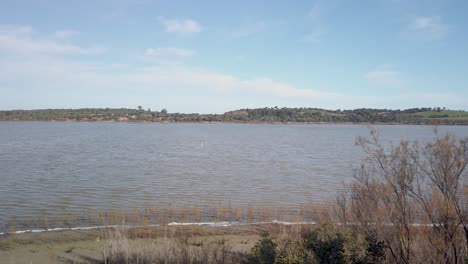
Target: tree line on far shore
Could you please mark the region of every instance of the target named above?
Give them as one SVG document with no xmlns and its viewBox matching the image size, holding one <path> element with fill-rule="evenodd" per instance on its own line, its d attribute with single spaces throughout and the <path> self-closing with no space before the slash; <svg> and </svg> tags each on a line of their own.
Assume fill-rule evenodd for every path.
<svg viewBox="0 0 468 264">
<path fill-rule="evenodd" d="M 349 110 L 328 110 L 317 108 L 286 108 L 270 107 L 251 109 L 242 109 L 219 114 L 177 113 L 170 113 L 165 109 L 154 111 L 139 106 L 135 109 L 123 108 L 99 108 L 63 109 L 17 110 L 10 110 L 0 111 L 0 121 L 84 121 L 91 122 L 95 121 L 124 122 L 228 122 L 251 123 L 285 123 L 292 122 L 305 123 L 312 122 L 335 123 L 393 123 L 416 124 L 459 124 L 464 125 L 468 124 L 468 111 L 462 111 L 448 110 L 444 108 L 414 108 L 402 110 L 364 108 Z"/>
</svg>

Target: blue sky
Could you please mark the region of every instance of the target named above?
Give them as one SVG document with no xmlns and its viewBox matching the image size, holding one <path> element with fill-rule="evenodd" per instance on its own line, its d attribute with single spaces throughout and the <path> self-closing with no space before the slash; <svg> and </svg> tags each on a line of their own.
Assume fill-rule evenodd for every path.
<svg viewBox="0 0 468 264">
<path fill-rule="evenodd" d="M 149 1 L 144 0 L 52 1 L 2 0 L 0 7 L 0 109 L 72 108 L 91 107 L 135 107 L 139 105 L 156 110 L 167 108 L 169 112 L 185 112 L 216 113 L 247 107 L 281 106 L 296 107 L 320 107 L 330 109 L 344 109 L 366 107 L 384 108 L 443 107 L 468 110 L 468 32 L 467 1 L 434 0 L 304 1 Z"/>
</svg>

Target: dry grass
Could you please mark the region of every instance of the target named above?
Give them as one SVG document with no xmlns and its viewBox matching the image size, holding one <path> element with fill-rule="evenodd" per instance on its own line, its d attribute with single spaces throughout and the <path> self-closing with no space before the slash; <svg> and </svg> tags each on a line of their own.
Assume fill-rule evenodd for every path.
<svg viewBox="0 0 468 264">
<path fill-rule="evenodd" d="M 208 240 L 203 240 L 186 237 L 163 237 L 152 239 L 130 240 L 123 230 L 116 229 L 109 233 L 108 246 L 103 252 L 104 258 L 104 263 L 117 264 L 126 263 L 140 263 L 142 264 L 151 263 L 239 263 L 243 260 L 244 253 L 233 251 L 230 242 L 224 239 Z"/>
<path fill-rule="evenodd" d="M 322 217 L 324 211 L 331 207 L 333 203 L 329 203 L 313 204 L 305 203 L 292 207 L 274 207 L 270 206 L 262 207 L 238 207 L 224 206 L 220 204 L 211 206 L 171 207 L 137 208 L 122 210 L 99 211 L 89 210 L 82 214 L 78 215 L 71 212 L 64 213 L 63 215 L 48 215 L 27 219 L 17 219 L 9 223 L 7 228 L 1 231 L 13 234 L 17 231 L 41 229 L 46 230 L 56 228 L 62 228 L 104 226 L 126 225 L 136 227 L 147 227 L 162 226 L 172 223 L 194 223 L 209 222 L 213 223 L 226 222 L 241 224 L 248 224 L 262 222 L 271 222 L 276 220 L 290 222 L 305 222 L 316 221 Z"/>
</svg>

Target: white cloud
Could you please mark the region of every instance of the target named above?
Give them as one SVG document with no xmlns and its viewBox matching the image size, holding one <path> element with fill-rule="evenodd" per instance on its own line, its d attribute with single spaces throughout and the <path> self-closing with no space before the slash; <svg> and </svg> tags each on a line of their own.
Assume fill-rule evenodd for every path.
<svg viewBox="0 0 468 264">
<path fill-rule="evenodd" d="M 404 79 L 402 77 L 402 73 L 394 69 L 392 65 L 380 65 L 373 70 L 366 73 L 365 76 L 368 82 L 374 85 L 401 85 L 405 83 Z"/>
<path fill-rule="evenodd" d="M 100 53 L 106 50 L 99 47 L 84 48 L 79 46 L 61 42 L 53 38 L 41 37 L 36 37 L 33 31 L 30 27 L 8 25 L 10 26 L 0 26 L 0 52 L 5 51 L 24 54 L 79 54 L 83 55 Z"/>
<path fill-rule="evenodd" d="M 4 34 L 19 35 L 29 34 L 33 31 L 31 27 L 27 26 L 23 26 L 7 24 L 8 25 L 0 25 L 0 34 Z"/>
<path fill-rule="evenodd" d="M 140 87 L 171 87 L 174 89 L 191 90 L 194 92 L 207 92 L 219 95 L 225 95 L 242 94 L 247 97 L 250 95 L 255 95 L 285 98 L 302 98 L 315 99 L 332 94 L 308 89 L 302 89 L 266 78 L 240 79 L 228 74 L 188 67 L 187 66 L 169 67 L 165 66 L 159 67 L 150 67 L 137 69 L 132 73 L 121 75 L 120 81 L 134 83 L 138 83 Z"/>
<path fill-rule="evenodd" d="M 73 37 L 79 34 L 79 32 L 78 31 L 68 30 L 59 30 L 61 31 L 56 31 L 51 35 L 55 38 L 61 39 L 65 39 Z"/>
<path fill-rule="evenodd" d="M 385 70 L 374 70 L 376 71 L 371 71 L 366 74 L 366 79 L 370 82 L 376 84 L 397 84 L 401 83 L 400 74 L 401 73 L 397 71 Z"/>
<path fill-rule="evenodd" d="M 242 86 L 247 90 L 252 90 L 263 93 L 267 94 L 274 95 L 281 97 L 293 98 L 295 97 L 300 98 L 304 98 L 315 99 L 322 98 L 328 96 L 333 96 L 336 94 L 324 92 L 320 92 L 316 90 L 308 89 L 302 89 L 283 83 L 275 81 L 269 78 L 256 78 L 252 80 L 241 81 L 238 86 Z"/>
<path fill-rule="evenodd" d="M 0 89 L 12 89 L 2 93 L 8 95 L 0 98 L 0 108 L 5 108 L 12 104 L 16 108 L 21 108 L 25 101 L 21 97 L 13 98 L 16 93 L 22 94 L 26 93 L 36 99 L 29 103 L 42 107 L 62 107 L 105 106 L 124 107 L 143 104 L 152 108 L 163 106 L 175 111 L 186 112 L 222 112 L 243 107 L 286 105 L 290 104 L 298 106 L 308 105 L 312 103 L 324 105 L 328 102 L 335 101 L 336 95 L 311 89 L 300 88 L 268 78 L 241 78 L 228 74 L 182 65 L 157 65 L 150 67 L 117 67 L 113 64 L 81 62 L 66 57 L 40 56 L 38 57 L 28 57 L 0 60 Z M 56 102 L 51 101 L 50 97 L 57 97 Z M 204 98 L 201 102 L 198 98 Z"/>
<path fill-rule="evenodd" d="M 439 39 L 444 38 L 447 34 L 449 29 L 448 25 L 442 22 L 442 18 L 439 16 L 422 16 L 420 17 L 413 18 L 410 22 L 408 26 L 408 30 L 417 36 L 429 39 Z"/>
<path fill-rule="evenodd" d="M 418 17 L 413 20 L 410 25 L 410 29 L 415 30 L 436 30 L 440 28 L 440 17 Z"/>
<path fill-rule="evenodd" d="M 194 51 L 192 50 L 180 48 L 170 47 L 167 47 L 163 48 L 150 48 L 146 49 L 145 54 L 148 57 L 154 58 L 156 57 L 169 56 L 173 56 L 181 58 L 189 57 L 193 55 Z"/>
<path fill-rule="evenodd" d="M 203 28 L 200 23 L 194 20 L 190 19 L 166 19 L 160 16 L 159 21 L 165 26 L 166 32 L 173 33 L 197 33 L 202 32 Z"/>
<path fill-rule="evenodd" d="M 112 63 L 109 65 L 109 69 L 124 69 L 128 67 L 128 65 L 120 63 Z"/>
</svg>

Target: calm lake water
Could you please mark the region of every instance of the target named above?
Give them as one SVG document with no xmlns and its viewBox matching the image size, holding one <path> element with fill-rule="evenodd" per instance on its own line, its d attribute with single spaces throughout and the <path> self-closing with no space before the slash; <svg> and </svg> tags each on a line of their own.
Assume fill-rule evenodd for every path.
<svg viewBox="0 0 468 264">
<path fill-rule="evenodd" d="M 155 206 L 215 205 L 224 204 L 243 206 L 294 205 L 308 201 L 318 202 L 333 199 L 337 190 L 352 177 L 353 170 L 361 159 L 360 149 L 354 146 L 355 137 L 368 135 L 368 127 L 361 125 L 288 125 L 234 124 L 137 124 L 115 123 L 28 123 L 0 122 L 0 228 L 9 221 L 38 215 L 61 214 L 68 212 L 80 213 L 87 209 L 104 210 L 123 208 L 141 208 Z M 401 138 L 427 141 L 434 137 L 432 126 L 390 126 L 376 126 L 385 141 L 398 143 Z M 468 136 L 468 127 L 454 126 L 439 127 L 439 132 L 450 132 L 459 136 Z"/>
</svg>

